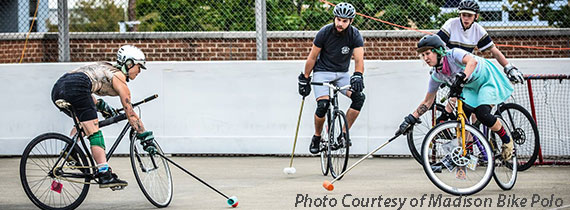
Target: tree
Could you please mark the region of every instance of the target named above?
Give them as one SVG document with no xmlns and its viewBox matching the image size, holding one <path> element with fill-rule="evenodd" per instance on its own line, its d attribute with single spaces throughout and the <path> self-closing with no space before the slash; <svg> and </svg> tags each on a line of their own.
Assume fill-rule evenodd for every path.
<svg viewBox="0 0 570 210">
<path fill-rule="evenodd" d="M 147 31 L 251 31 L 255 30 L 255 21 L 254 0 L 137 0 L 137 13 L 140 18 L 141 22 L 140 30 Z"/>
<path fill-rule="evenodd" d="M 503 11 L 509 11 L 510 13 L 514 13 L 518 16 L 528 16 L 526 17 L 538 16 L 539 19 L 548 21 L 549 25 L 552 26 L 562 28 L 570 28 L 570 8 L 569 4 L 563 5 L 559 5 L 559 9 L 554 9 L 556 1 L 554 0 L 540 0 L 530 1 L 508 0 L 511 8 L 503 5 Z"/>
<path fill-rule="evenodd" d="M 119 31 L 118 22 L 124 20 L 124 9 L 115 5 L 113 0 L 82 0 L 76 3 L 75 9 L 70 9 L 70 32 L 100 32 Z"/>
<path fill-rule="evenodd" d="M 137 0 L 136 12 L 141 22 L 139 31 L 255 31 L 255 0 Z M 425 29 L 435 29 L 441 27 L 441 19 L 448 16 L 440 13 L 440 8 L 446 0 L 413 0 L 405 1 L 383 0 L 356 0 L 350 2 L 356 7 L 357 12 L 375 17 L 404 26 Z M 332 12 L 333 7 L 318 0 L 266 0 L 267 12 L 267 29 L 271 31 L 294 30 L 317 30 L 326 24 L 332 22 L 333 18 Z M 377 30 L 381 29 L 390 30 L 395 27 L 376 21 L 357 16 L 354 25 L 362 30 Z M 333 3 L 340 3 L 342 0 L 338 0 Z"/>
</svg>

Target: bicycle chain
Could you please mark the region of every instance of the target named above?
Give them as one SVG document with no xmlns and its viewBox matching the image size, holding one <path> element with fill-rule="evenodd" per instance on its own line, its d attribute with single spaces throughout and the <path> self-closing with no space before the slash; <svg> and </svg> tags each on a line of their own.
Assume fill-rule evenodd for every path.
<svg viewBox="0 0 570 210">
<path fill-rule="evenodd" d="M 99 184 L 97 183 L 89 182 L 85 182 L 73 180 L 59 176 L 56 175 L 56 170 L 60 168 L 61 167 L 55 167 L 52 172 L 53 173 L 55 178 L 60 180 L 64 180 L 70 182 L 82 184 Z M 97 168 L 93 166 L 63 166 L 62 169 L 65 168 L 75 169 L 79 169 L 83 168 L 90 169 Z"/>
</svg>

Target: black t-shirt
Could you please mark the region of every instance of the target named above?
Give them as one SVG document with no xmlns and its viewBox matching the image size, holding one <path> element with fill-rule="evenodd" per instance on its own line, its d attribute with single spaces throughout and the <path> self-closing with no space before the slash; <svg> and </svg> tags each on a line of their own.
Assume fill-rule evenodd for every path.
<svg viewBox="0 0 570 210">
<path fill-rule="evenodd" d="M 337 72 L 347 72 L 354 48 L 363 47 L 364 43 L 363 39 L 357 28 L 351 25 L 346 30 L 346 34 L 342 35 L 334 32 L 335 28 L 333 22 L 321 28 L 314 39 L 313 44 L 321 49 L 315 65 L 313 69 L 314 72 L 322 71 Z"/>
</svg>

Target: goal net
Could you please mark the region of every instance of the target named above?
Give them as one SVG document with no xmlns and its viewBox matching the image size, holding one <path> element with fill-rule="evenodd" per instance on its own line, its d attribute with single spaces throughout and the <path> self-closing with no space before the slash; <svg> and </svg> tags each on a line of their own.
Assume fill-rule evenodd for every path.
<svg viewBox="0 0 570 210">
<path fill-rule="evenodd" d="M 540 148 L 538 158 L 535 164 L 556 164 L 565 165 L 570 164 L 570 75 L 525 75 L 525 84 L 518 84 L 514 85 L 515 89 L 512 97 L 508 102 L 514 102 L 526 108 L 532 115 L 538 127 L 540 142 Z"/>
</svg>

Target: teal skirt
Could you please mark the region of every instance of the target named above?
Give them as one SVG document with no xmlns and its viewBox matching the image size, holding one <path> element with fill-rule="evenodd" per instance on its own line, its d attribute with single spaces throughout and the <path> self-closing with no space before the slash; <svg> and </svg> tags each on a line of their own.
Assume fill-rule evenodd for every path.
<svg viewBox="0 0 570 210">
<path fill-rule="evenodd" d="M 472 77 L 471 82 L 465 84 L 462 95 L 465 99 L 464 102 L 472 107 L 477 107 L 481 105 L 495 105 L 506 101 L 511 95 L 513 91 L 513 87 L 506 75 L 487 59 L 477 59 L 478 64 L 471 77 Z"/>
</svg>

